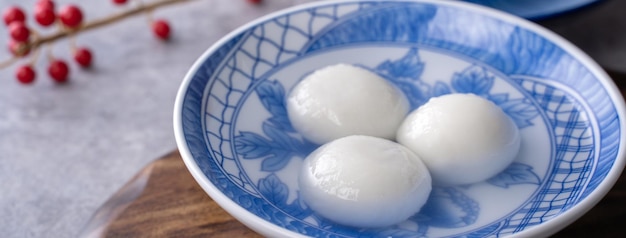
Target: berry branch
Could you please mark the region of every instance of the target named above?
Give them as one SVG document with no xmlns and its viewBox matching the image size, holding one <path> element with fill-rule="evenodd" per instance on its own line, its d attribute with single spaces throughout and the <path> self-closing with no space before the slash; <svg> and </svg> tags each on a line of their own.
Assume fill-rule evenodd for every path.
<svg viewBox="0 0 626 238">
<path fill-rule="evenodd" d="M 144 13 L 150 21 L 153 33 L 160 39 L 165 40 L 169 39 L 170 29 L 169 25 L 164 19 L 152 20 L 152 13 L 155 9 L 173 4 L 189 2 L 196 0 L 158 0 L 144 4 L 142 0 L 133 0 L 138 3 L 136 7 L 104 18 L 83 22 L 83 14 L 79 7 L 71 4 L 63 7 L 57 14 L 55 10 L 55 5 L 53 0 L 39 0 L 36 4 L 34 10 L 34 17 L 37 23 L 45 28 L 56 24 L 59 30 L 49 35 L 42 36 L 34 29 L 26 25 L 26 14 L 18 7 L 8 7 L 3 14 L 3 19 L 8 29 L 10 38 L 9 45 L 9 51 L 14 55 L 10 58 L 0 62 L 0 69 L 8 67 L 25 57 L 32 51 L 34 52 L 28 63 L 18 68 L 16 74 L 18 81 L 24 84 L 30 84 L 35 80 L 36 74 L 32 67 L 38 59 L 40 48 L 47 46 L 48 58 L 50 62 L 48 73 L 52 79 L 59 83 L 66 82 L 69 74 L 69 67 L 64 61 L 54 57 L 51 52 L 51 46 L 55 41 L 65 38 L 69 38 L 73 56 L 76 63 L 82 67 L 89 67 L 93 58 L 91 51 L 84 47 L 77 47 L 75 38 L 78 33 L 90 30 L 117 22 L 129 17 Z M 112 0 L 116 4 L 124 4 L 129 0 Z"/>
<path fill-rule="evenodd" d="M 86 31 L 107 25 L 141 13 L 149 12 L 157 8 L 178 3 L 189 2 L 196 0 L 162 0 L 146 4 L 141 4 L 137 7 L 133 9 L 118 13 L 101 19 L 97 19 L 86 23 L 78 28 L 61 31 L 55 33 L 51 35 L 42 37 L 39 39 L 31 43 L 31 47 L 35 48 L 45 43 L 55 41 L 62 38 L 66 37 L 73 33 Z"/>
</svg>

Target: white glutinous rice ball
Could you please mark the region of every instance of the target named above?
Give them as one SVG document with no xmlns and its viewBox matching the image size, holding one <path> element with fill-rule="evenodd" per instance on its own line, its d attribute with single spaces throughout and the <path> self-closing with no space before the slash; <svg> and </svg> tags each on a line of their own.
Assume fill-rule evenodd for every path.
<svg viewBox="0 0 626 238">
<path fill-rule="evenodd" d="M 307 76 L 293 88 L 287 99 L 287 108 L 288 116 L 294 128 L 308 140 L 319 144 L 323 144 L 332 140 L 351 135 L 366 135 L 394 139 L 398 127 L 409 111 L 409 104 L 404 94 L 383 78 L 365 69 L 345 64 L 337 64 L 320 69 Z"/>
<path fill-rule="evenodd" d="M 428 102 L 409 114 L 398 130 L 397 141 L 415 152 L 427 166 L 435 184 L 444 185 L 455 185 L 468 184 L 483 181 L 503 171 L 515 158 L 519 150 L 521 141 L 519 130 L 514 122 L 496 105 L 490 101 L 473 94 L 450 94 L 432 98 Z"/>
<path fill-rule="evenodd" d="M 383 227 L 401 222 L 418 212 L 426 202 L 431 191 L 431 177 L 426 167 L 417 155 L 404 146 L 389 140 L 370 136 L 354 135 L 335 140 L 324 145 L 312 152 L 304 161 L 299 177 L 300 194 L 308 206 L 319 215 L 340 224 L 358 227 Z"/>
</svg>

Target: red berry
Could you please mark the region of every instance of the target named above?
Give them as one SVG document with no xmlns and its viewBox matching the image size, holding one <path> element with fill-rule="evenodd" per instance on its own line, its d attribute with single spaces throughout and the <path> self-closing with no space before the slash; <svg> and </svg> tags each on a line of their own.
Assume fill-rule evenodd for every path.
<svg viewBox="0 0 626 238">
<path fill-rule="evenodd" d="M 40 0 L 35 4 L 35 8 L 43 8 L 50 9 L 54 11 L 55 5 L 53 1 L 51 0 Z"/>
<path fill-rule="evenodd" d="M 8 25 L 13 22 L 16 21 L 20 22 L 24 22 L 26 17 L 22 9 L 18 7 L 14 6 L 11 6 L 4 11 L 3 16 L 4 21 L 6 25 Z"/>
<path fill-rule="evenodd" d="M 56 16 L 53 7 L 46 6 L 42 4 L 43 5 L 37 5 L 35 8 L 34 12 L 35 18 L 38 23 L 43 26 L 49 26 L 53 24 L 56 19 Z"/>
<path fill-rule="evenodd" d="M 77 63 L 81 66 L 84 67 L 88 67 L 91 65 L 92 59 L 92 54 L 89 49 L 85 48 L 79 48 L 74 54 L 74 58 Z"/>
<path fill-rule="evenodd" d="M 48 72 L 52 79 L 59 83 L 61 83 L 66 82 L 69 74 L 69 69 L 68 65 L 62 60 L 56 59 L 51 62 L 51 63 L 48 69 Z"/>
<path fill-rule="evenodd" d="M 30 65 L 24 65 L 19 67 L 16 73 L 16 77 L 19 82 L 25 84 L 29 84 L 33 82 L 35 80 L 36 74 L 35 72 Z"/>
<path fill-rule="evenodd" d="M 82 11 L 77 6 L 73 5 L 67 5 L 61 9 L 59 13 L 59 17 L 62 23 L 66 26 L 72 28 L 79 26 L 81 24 L 83 17 Z"/>
<path fill-rule="evenodd" d="M 8 25 L 10 35 L 12 39 L 18 42 L 27 42 L 30 35 L 30 31 L 23 22 L 21 22 L 15 21 Z"/>
<path fill-rule="evenodd" d="M 15 56 L 20 57 L 28 55 L 30 51 L 30 49 L 27 43 L 23 42 L 17 42 L 13 40 L 10 40 L 8 44 L 9 51 Z"/>
<path fill-rule="evenodd" d="M 17 67 L 17 72 L 15 72 L 15 76 L 19 82 L 25 84 L 29 84 L 35 81 L 35 76 L 36 76 L 35 72 L 31 66 L 29 65 L 23 65 L 18 68 Z"/>
<path fill-rule="evenodd" d="M 258 4 L 262 3 L 262 0 L 247 0 L 249 3 L 254 4 Z"/>
<path fill-rule="evenodd" d="M 170 28 L 168 23 L 164 20 L 157 20 L 152 23 L 152 29 L 154 34 L 158 37 L 163 40 L 167 40 L 169 38 L 170 32 Z"/>
<path fill-rule="evenodd" d="M 114 3 L 119 5 L 124 4 L 128 1 L 126 0 L 113 0 Z"/>
</svg>

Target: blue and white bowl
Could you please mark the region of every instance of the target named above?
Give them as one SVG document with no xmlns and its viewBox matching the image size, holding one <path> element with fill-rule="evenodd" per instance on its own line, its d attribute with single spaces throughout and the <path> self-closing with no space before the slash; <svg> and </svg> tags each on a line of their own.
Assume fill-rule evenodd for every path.
<svg viewBox="0 0 626 238">
<path fill-rule="evenodd" d="M 570 224 L 598 202 L 616 181 L 624 165 L 624 145 L 625 108 L 623 99 L 609 77 L 584 53 L 556 35 L 532 23 L 514 16 L 463 2 L 426 0 L 422 1 L 329 1 L 295 7 L 262 18 L 240 28 L 222 39 L 205 52 L 190 70 L 180 88 L 174 112 L 174 128 L 179 149 L 190 172 L 207 193 L 228 212 L 255 231 L 270 237 L 316 236 L 321 237 L 487 237 L 517 235 L 526 237 L 547 236 Z M 297 173 L 304 157 L 318 145 L 304 140 L 292 127 L 285 111 L 285 96 L 303 76 L 319 68 L 338 63 L 347 63 L 361 66 L 384 77 L 406 93 L 414 109 L 432 97 L 450 93 L 474 93 L 495 102 L 517 123 L 522 135 L 522 149 L 516 161 L 502 173 L 484 182 L 459 187 L 436 187 L 423 210 L 403 223 L 382 229 L 365 229 L 341 226 L 315 215 L 300 199 L 297 182 Z"/>
</svg>

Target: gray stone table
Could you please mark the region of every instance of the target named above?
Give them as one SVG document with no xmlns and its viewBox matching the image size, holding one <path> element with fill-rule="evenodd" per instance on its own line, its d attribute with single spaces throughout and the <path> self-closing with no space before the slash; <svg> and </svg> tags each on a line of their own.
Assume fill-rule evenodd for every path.
<svg viewBox="0 0 626 238">
<path fill-rule="evenodd" d="M 213 43 L 230 31 L 255 18 L 297 3 L 290 0 L 270 0 L 259 6 L 250 5 L 244 0 L 203 0 L 161 8 L 154 13 L 155 17 L 168 19 L 173 29 L 172 41 L 164 43 L 153 37 L 145 16 L 137 16 L 117 23 L 80 34 L 76 44 L 90 47 L 95 55 L 94 68 L 84 71 L 72 64 L 70 83 L 56 86 L 46 74 L 47 60 L 40 60 L 36 67 L 38 75 L 36 83 L 29 86 L 20 85 L 15 79 L 14 72 L 17 65 L 0 71 L 0 237 L 74 237 L 95 210 L 109 197 L 146 164 L 176 148 L 172 126 L 172 111 L 176 92 L 183 77 L 193 62 Z M 87 20 L 104 17 L 132 6 L 115 6 L 111 0 L 57 0 L 57 7 L 71 2 L 81 6 Z M 61 40 L 54 44 L 54 55 L 69 61 L 71 57 L 67 40 Z M 0 5 L 2 10 L 11 4 L 21 6 L 30 14 L 35 0 L 1 0 Z M 5 49 L 8 39 L 6 26 L 0 28 L 0 59 L 7 59 L 9 54 Z M 29 19 L 30 26 L 35 25 L 33 20 Z M 52 30 L 42 29 L 43 34 Z"/>
<path fill-rule="evenodd" d="M 92 213 L 110 196 L 146 164 L 176 148 L 172 127 L 172 110 L 177 89 L 185 73 L 198 56 L 213 43 L 233 29 L 257 17 L 305 1 L 279 0 L 266 0 L 262 6 L 249 5 L 245 0 L 203 0 L 156 10 L 155 16 L 167 19 L 173 28 L 173 38 L 165 44 L 154 38 L 144 16 L 134 17 L 115 24 L 80 34 L 77 43 L 91 48 L 95 55 L 95 64 L 92 69 L 82 70 L 72 65 L 70 84 L 55 85 L 46 74 L 47 60 L 42 60 L 35 66 L 38 72 L 37 81 L 31 86 L 18 85 L 14 77 L 15 66 L 0 71 L 0 237 L 75 237 Z M 596 14 L 577 13 L 568 19 L 544 21 L 543 24 L 572 40 L 602 64 L 618 72 L 626 72 L 626 28 L 626 18 L 620 10 L 624 9 L 626 1 L 608 0 L 595 8 Z M 57 7 L 72 2 L 81 6 L 88 20 L 104 17 L 126 8 L 114 6 L 111 0 L 57 0 Z M 68 41 L 62 40 L 54 44 L 53 55 L 70 61 Z M 0 9 L 16 4 L 31 12 L 35 0 L 0 0 Z M 9 57 L 5 49 L 8 39 L 6 27 L 0 27 L 0 60 Z"/>
</svg>

